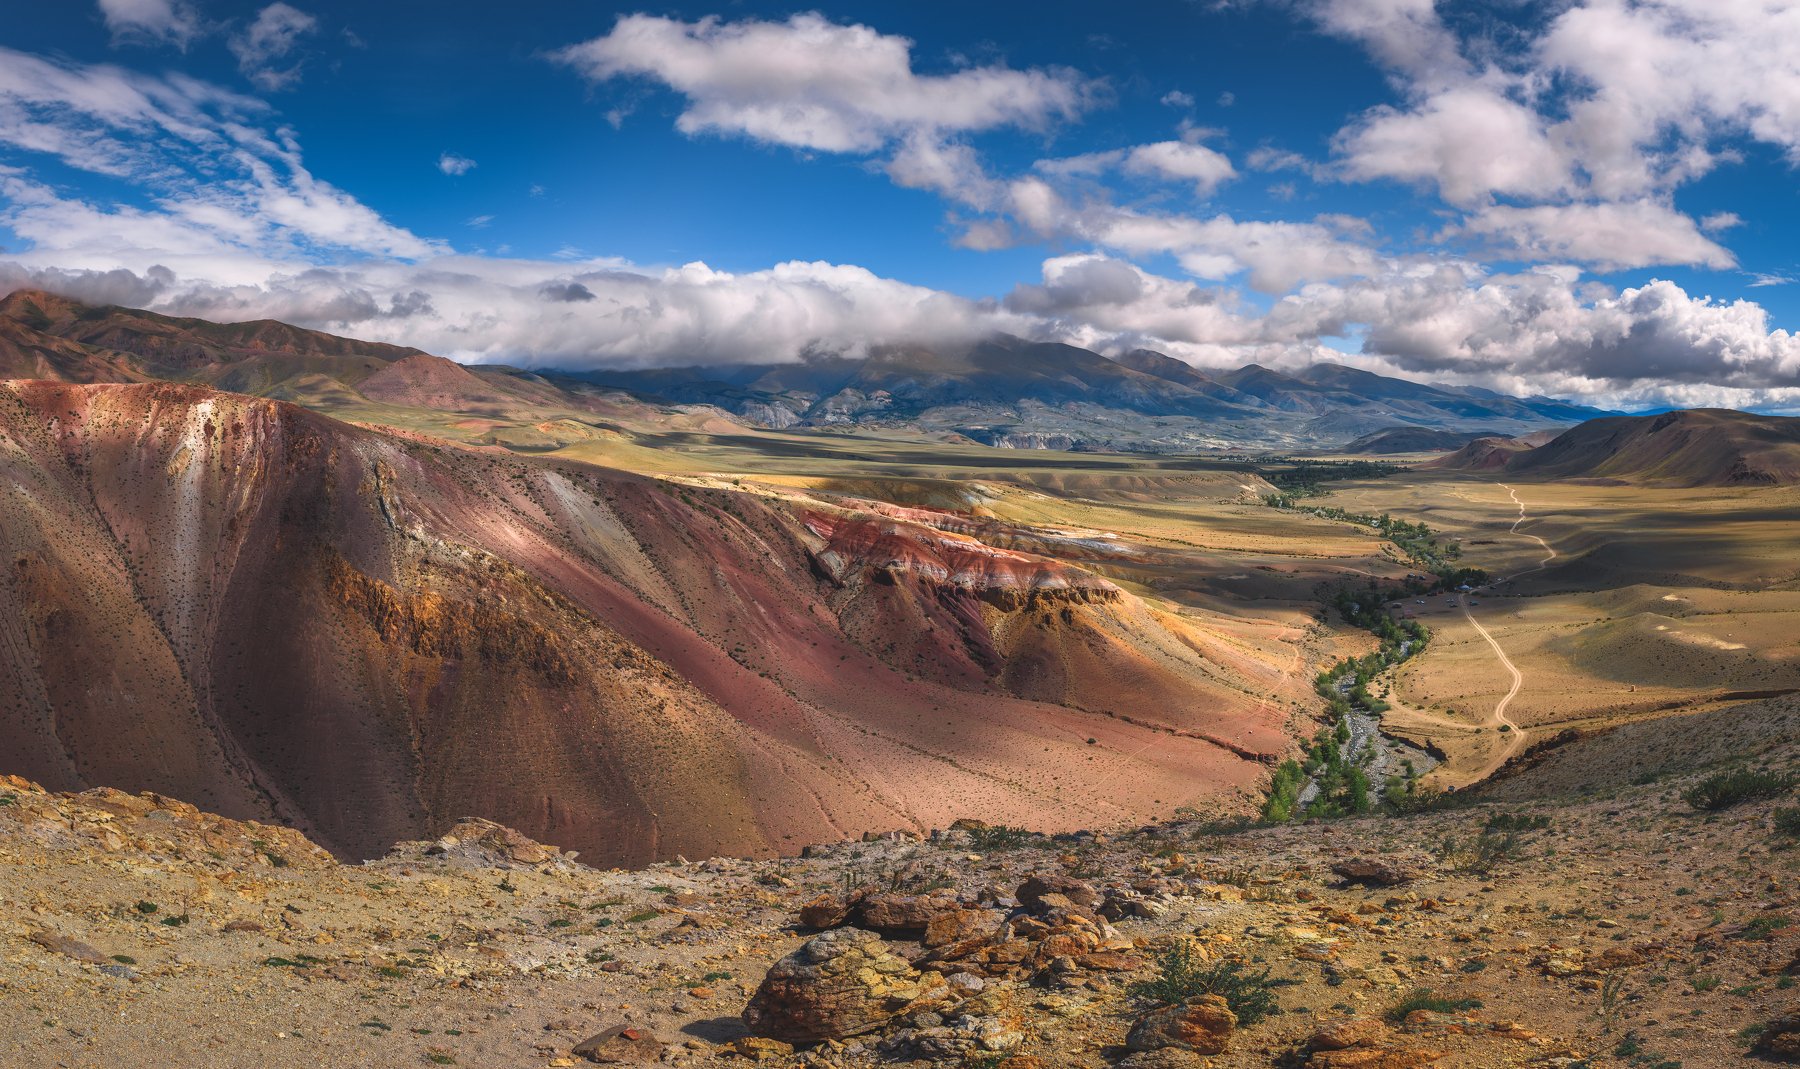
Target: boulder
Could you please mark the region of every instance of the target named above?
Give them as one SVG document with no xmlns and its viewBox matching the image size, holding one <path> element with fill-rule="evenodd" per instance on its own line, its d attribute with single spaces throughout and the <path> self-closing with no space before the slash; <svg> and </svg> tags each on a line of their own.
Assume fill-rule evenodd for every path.
<svg viewBox="0 0 1800 1069">
<path fill-rule="evenodd" d="M 1769 1020 L 1752 1048 L 1752 1052 L 1767 1059 L 1789 1063 L 1800 1063 L 1800 1008 L 1793 1008 Z"/>
<path fill-rule="evenodd" d="M 938 914 L 957 909 L 959 904 L 953 897 L 942 895 L 913 895 L 878 893 L 863 898 L 855 910 L 858 926 L 876 931 L 888 936 L 909 938 L 923 935 L 931 919 Z"/>
<path fill-rule="evenodd" d="M 823 893 L 803 904 L 799 910 L 798 919 L 803 927 L 822 930 L 836 927 L 847 922 L 853 903 L 850 899 L 829 893 Z"/>
<path fill-rule="evenodd" d="M 1203 1055 L 1212 1055 L 1224 1052 L 1238 1021 L 1222 997 L 1215 995 L 1202 995 L 1146 1013 L 1134 1023 L 1126 1037 L 1126 1048 L 1135 1052 L 1173 1048 Z"/>
<path fill-rule="evenodd" d="M 1356 1048 L 1369 1048 L 1379 1046 L 1389 1038 L 1389 1029 L 1381 1021 L 1369 1018 L 1351 1017 L 1325 1025 L 1312 1035 L 1306 1045 L 1309 1051 L 1338 1051 Z"/>
<path fill-rule="evenodd" d="M 1331 865 L 1332 872 L 1348 883 L 1361 884 L 1367 886 L 1394 886 L 1408 882 L 1414 878 L 1412 873 L 1399 863 L 1389 859 L 1374 857 L 1345 859 Z"/>
<path fill-rule="evenodd" d="M 937 973 L 921 973 L 906 961 L 889 952 L 877 933 L 857 928 L 840 928 L 815 937 L 773 965 L 744 1011 L 744 1020 L 752 1034 L 800 1045 L 864 1034 L 896 1017 L 936 1001 L 947 993 L 944 981 Z"/>
<path fill-rule="evenodd" d="M 922 939 L 923 945 L 929 948 L 935 948 L 988 935 L 998 927 L 998 917 L 993 913 L 985 910 L 959 909 L 946 910 L 933 914 L 926 923 Z"/>
<path fill-rule="evenodd" d="M 1062 902 L 1052 902 L 1047 904 L 1044 900 L 1046 895 L 1059 895 L 1069 903 L 1082 909 L 1091 911 L 1096 909 L 1104 902 L 1101 894 L 1089 884 L 1073 877 L 1057 874 L 1033 875 L 1022 883 L 1015 893 L 1015 897 L 1022 906 L 1034 912 L 1048 912 L 1051 908 L 1063 906 Z"/>
</svg>

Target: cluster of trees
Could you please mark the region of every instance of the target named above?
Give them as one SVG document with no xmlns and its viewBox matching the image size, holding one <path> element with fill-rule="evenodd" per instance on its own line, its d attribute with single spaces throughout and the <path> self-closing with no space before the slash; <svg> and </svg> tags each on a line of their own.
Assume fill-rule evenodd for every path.
<svg viewBox="0 0 1800 1069">
<path fill-rule="evenodd" d="M 1300 494 L 1284 493 L 1263 496 L 1263 503 L 1269 507 L 1303 512 L 1323 518 L 1375 529 L 1400 549 L 1410 562 L 1432 576 L 1430 583 L 1409 579 L 1403 588 L 1405 595 L 1457 588 L 1462 584 L 1481 585 L 1489 579 L 1485 570 L 1457 565 L 1461 552 L 1458 542 L 1443 539 L 1425 523 L 1398 519 L 1388 514 L 1355 513 L 1336 506 L 1310 506 L 1297 503 Z"/>
<path fill-rule="evenodd" d="M 1280 491 L 1279 496 L 1290 498 L 1319 496 L 1327 492 L 1323 484 L 1332 481 L 1385 477 L 1399 470 L 1398 465 L 1372 461 L 1331 461 L 1297 460 L 1277 469 L 1261 468 L 1256 472 Z"/>
</svg>

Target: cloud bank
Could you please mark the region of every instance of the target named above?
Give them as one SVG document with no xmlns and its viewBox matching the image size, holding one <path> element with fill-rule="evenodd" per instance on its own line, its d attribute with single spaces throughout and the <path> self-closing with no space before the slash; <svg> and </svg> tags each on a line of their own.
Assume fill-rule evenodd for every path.
<svg viewBox="0 0 1800 1069">
<path fill-rule="evenodd" d="M 857 355 L 882 342 L 957 343 L 998 330 L 1114 351 L 1149 346 L 1206 367 L 1350 360 L 1376 371 L 1614 403 L 1800 406 L 1800 342 L 1754 302 L 1697 296 L 1653 274 L 1624 287 L 1593 282 L 1585 272 L 1736 264 L 1724 242 L 1744 220 L 1727 211 L 1697 221 L 1674 206 L 1677 189 L 1721 164 L 1720 131 L 1765 142 L 1800 160 L 1800 25 L 1764 4 L 1594 0 L 1563 9 L 1528 38 L 1478 48 L 1446 27 L 1430 0 L 1299 0 L 1320 30 L 1357 42 L 1389 74 L 1397 100 L 1352 116 L 1320 160 L 1267 144 L 1236 162 L 1212 132 L 1181 124 L 1171 136 L 996 172 L 979 149 L 977 135 L 1006 129 L 1047 135 L 1105 105 L 1110 87 L 1079 72 L 988 64 L 921 70 L 909 40 L 807 14 L 782 21 L 624 17 L 605 35 L 551 53 L 594 84 L 649 80 L 681 97 L 677 131 L 859 158 L 892 182 L 941 196 L 958 244 L 973 248 L 1046 243 L 1039 277 L 988 299 L 970 299 L 880 276 L 857 265 L 796 261 L 740 272 L 609 260 L 551 261 L 475 256 L 398 226 L 306 168 L 298 141 L 264 101 L 178 74 L 157 76 L 0 50 L 0 147 L 122 182 L 141 195 L 110 200 L 78 197 L 29 168 L 0 162 L 0 222 L 26 244 L 0 262 L 0 289 L 37 285 L 83 299 L 228 320 L 268 317 L 471 360 L 566 368 L 790 361 L 816 351 Z M 1366 220 L 1336 215 L 1261 220 L 1212 207 L 1248 167 L 1317 182 L 1398 182 L 1429 191 L 1444 206 L 1438 232 L 1398 252 Z M 264 92 L 292 87 L 314 19 L 276 2 L 228 38 L 245 74 Z M 178 0 L 102 0 L 101 11 L 116 41 L 184 46 L 204 29 Z M 435 162 L 444 175 L 467 175 L 477 162 L 447 150 Z M 1171 90 L 1164 102 L 1191 109 L 1193 97 Z M 1597 34 L 1620 49 L 1582 46 Z M 1746 285 L 1784 284 L 1772 273 Z"/>
</svg>

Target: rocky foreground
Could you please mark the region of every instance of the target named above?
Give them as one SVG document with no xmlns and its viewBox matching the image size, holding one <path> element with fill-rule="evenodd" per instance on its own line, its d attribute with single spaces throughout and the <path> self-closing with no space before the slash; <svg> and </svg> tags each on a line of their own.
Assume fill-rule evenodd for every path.
<svg viewBox="0 0 1800 1069">
<path fill-rule="evenodd" d="M 57 795 L 8 777 L 0 785 L 0 1065 L 66 1067 L 715 1065 L 1093 1067 L 1703 1066 L 1737 1064 L 1752 1053 L 1800 1060 L 1796 852 L 1770 826 L 1770 800 L 1707 815 L 1681 801 L 1682 780 L 1642 784 L 1603 798 L 1529 807 L 1478 805 L 1426 814 L 1224 833 L 1197 823 L 1049 839 L 971 823 L 922 841 L 895 837 L 809 849 L 804 859 L 659 864 L 640 871 L 600 871 L 497 825 L 473 820 L 364 865 L 342 864 L 291 830 L 221 819 L 171 799 L 101 790 Z M 1231 999 L 1169 992 L 1195 972 L 1237 978 Z"/>
</svg>

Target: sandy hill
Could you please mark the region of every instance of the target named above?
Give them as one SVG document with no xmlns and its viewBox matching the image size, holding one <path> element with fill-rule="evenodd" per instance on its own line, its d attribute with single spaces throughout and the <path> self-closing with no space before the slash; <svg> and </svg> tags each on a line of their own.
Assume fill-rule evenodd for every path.
<svg viewBox="0 0 1800 1069">
<path fill-rule="evenodd" d="M 1768 416 L 1727 410 L 1697 409 L 1634 417 L 1612 417 L 1590 420 L 1534 447 L 1523 441 L 1480 440 L 1437 462 L 1437 466 L 1462 470 L 1501 470 L 1529 477 L 1619 479 L 1682 487 L 1741 485 L 1788 485 L 1800 480 L 1800 418 Z"/>
<path fill-rule="evenodd" d="M 577 464 L 469 452 L 351 427 L 295 406 L 179 384 L 82 385 L 17 381 L 0 384 L 0 744 L 10 770 L 62 789 L 104 784 L 162 791 L 231 815 L 291 823 L 347 857 L 366 856 L 466 812 L 491 818 L 601 861 L 772 852 L 848 830 L 922 827 L 971 810 L 1065 827 L 1139 819 L 1187 803 L 1246 806 L 1269 758 L 1287 749 L 1282 708 L 1304 685 L 1188 621 L 1156 612 L 1117 586 L 1051 558 L 1007 547 L 1027 536 L 953 515 L 880 511 L 681 486 Z"/>
</svg>

